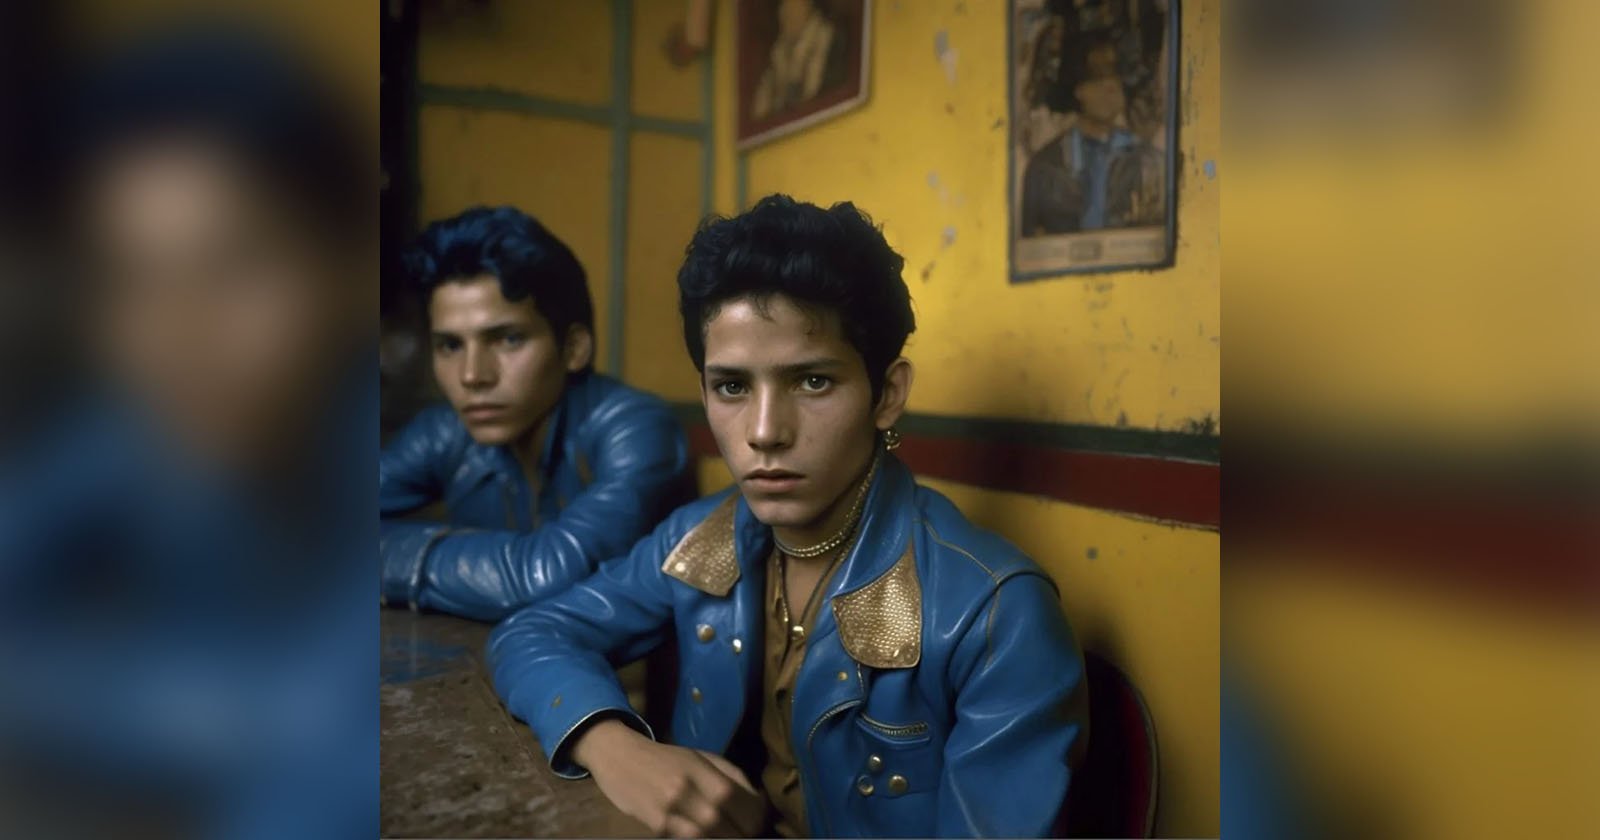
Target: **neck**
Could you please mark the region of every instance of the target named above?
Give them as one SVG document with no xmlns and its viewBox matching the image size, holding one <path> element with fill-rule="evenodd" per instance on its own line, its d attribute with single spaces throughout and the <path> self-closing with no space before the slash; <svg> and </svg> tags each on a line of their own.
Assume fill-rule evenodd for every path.
<svg viewBox="0 0 1600 840">
<path fill-rule="evenodd" d="M 833 537 L 848 524 L 857 500 L 875 462 L 875 455 L 869 455 L 866 463 L 858 472 L 857 476 L 817 519 L 804 525 L 794 526 L 773 526 L 774 535 L 779 543 L 799 549 L 815 546 Z M 789 557 L 799 563 L 826 563 L 832 559 L 832 552 L 827 552 L 819 556 L 810 558 Z M 858 517 L 864 516 L 864 510 L 857 509 L 854 514 Z"/>
<path fill-rule="evenodd" d="M 1112 123 L 1080 115 L 1078 126 L 1080 133 L 1102 141 L 1107 139 L 1113 128 Z"/>
<path fill-rule="evenodd" d="M 541 451 L 554 411 L 551 411 L 531 427 L 509 447 L 526 475 L 531 480 L 538 474 Z"/>
</svg>

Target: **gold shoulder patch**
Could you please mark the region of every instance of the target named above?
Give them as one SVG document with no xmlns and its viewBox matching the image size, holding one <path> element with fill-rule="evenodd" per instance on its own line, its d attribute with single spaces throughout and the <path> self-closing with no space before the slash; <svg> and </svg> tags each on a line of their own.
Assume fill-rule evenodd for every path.
<svg viewBox="0 0 1600 840">
<path fill-rule="evenodd" d="M 838 627 L 842 645 L 853 659 L 867 666 L 881 669 L 913 667 L 919 663 L 922 622 L 920 585 L 917 575 L 912 546 L 909 540 L 904 553 L 887 572 L 862 588 L 833 598 L 831 604 Z"/>
<path fill-rule="evenodd" d="M 734 542 L 734 519 L 738 494 L 731 494 L 700 523 L 690 530 L 670 552 L 662 567 L 664 573 L 708 594 L 725 597 L 740 577 Z"/>
</svg>

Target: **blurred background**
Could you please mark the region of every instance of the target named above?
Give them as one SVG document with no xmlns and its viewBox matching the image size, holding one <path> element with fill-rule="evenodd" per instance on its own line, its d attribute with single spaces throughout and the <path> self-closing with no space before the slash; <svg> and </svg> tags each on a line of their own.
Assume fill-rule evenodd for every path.
<svg viewBox="0 0 1600 840">
<path fill-rule="evenodd" d="M 0 836 L 361 837 L 377 829 L 377 714 L 373 704 L 375 491 L 377 236 L 377 27 L 370 13 L 318 3 L 22 2 L 0 9 L 0 531 Z"/>
<path fill-rule="evenodd" d="M 1596 78 L 1595 4 L 1572 2 L 1296 2 L 1232 2 L 1224 22 L 1227 160 L 1222 301 L 1230 338 L 1222 375 L 1229 427 L 1224 485 L 1224 665 L 1242 700 L 1224 732 L 1224 834 L 1286 801 L 1273 781 L 1294 780 L 1302 817 L 1338 835 L 1375 837 L 1592 836 L 1599 830 L 1600 709 L 1600 522 L 1597 518 L 1600 435 L 1600 276 L 1594 264 L 1596 158 L 1586 148 L 1599 125 L 1595 97 L 1568 93 Z"/>
</svg>

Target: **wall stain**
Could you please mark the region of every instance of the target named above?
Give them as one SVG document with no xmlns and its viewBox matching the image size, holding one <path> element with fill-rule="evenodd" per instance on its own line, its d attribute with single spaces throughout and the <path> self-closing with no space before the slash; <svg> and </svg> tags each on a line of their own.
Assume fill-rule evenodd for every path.
<svg viewBox="0 0 1600 840">
<path fill-rule="evenodd" d="M 957 82 L 957 67 L 959 55 L 959 50 L 951 46 L 948 31 L 940 30 L 935 34 L 934 45 L 935 56 L 941 65 L 949 84 L 954 86 Z"/>
<path fill-rule="evenodd" d="M 1210 411 L 1200 418 L 1193 418 L 1187 419 L 1180 425 L 1180 431 L 1189 434 L 1212 436 L 1216 434 L 1217 420 Z"/>
</svg>

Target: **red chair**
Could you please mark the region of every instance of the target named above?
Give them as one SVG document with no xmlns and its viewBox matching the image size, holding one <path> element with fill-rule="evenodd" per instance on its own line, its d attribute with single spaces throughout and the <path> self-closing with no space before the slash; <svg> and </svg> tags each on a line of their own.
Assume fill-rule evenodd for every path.
<svg viewBox="0 0 1600 840">
<path fill-rule="evenodd" d="M 1067 837 L 1149 838 L 1154 830 L 1157 800 L 1158 756 L 1154 726 L 1142 696 L 1121 671 L 1099 655 L 1085 651 L 1085 660 L 1090 710 L 1090 733 L 1087 752 L 1069 793 L 1065 819 Z"/>
</svg>

